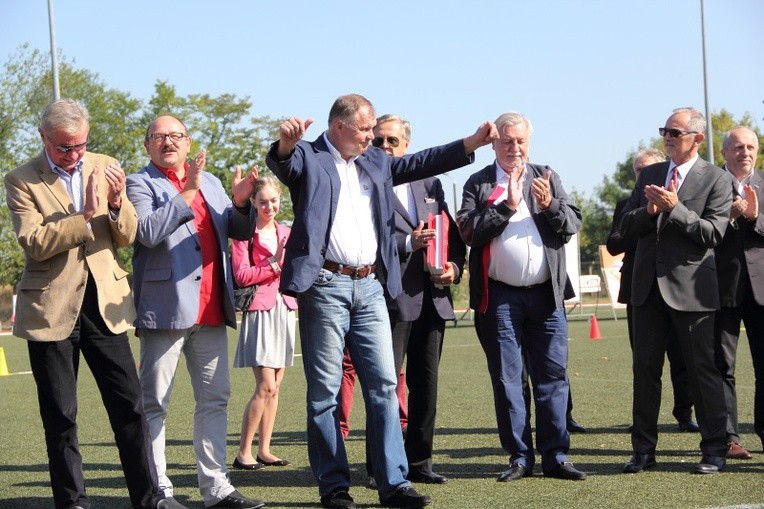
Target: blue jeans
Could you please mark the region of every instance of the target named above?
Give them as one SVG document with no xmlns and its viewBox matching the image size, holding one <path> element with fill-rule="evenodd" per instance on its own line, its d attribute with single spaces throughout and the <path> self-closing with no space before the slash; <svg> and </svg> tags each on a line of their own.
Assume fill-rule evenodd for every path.
<svg viewBox="0 0 764 509">
<path fill-rule="evenodd" d="M 347 345 L 354 363 L 365 401 L 367 417 L 367 440 L 370 444 L 371 460 L 381 499 L 390 496 L 397 490 L 410 484 L 406 479 L 408 468 L 400 426 L 396 393 L 397 379 L 394 364 L 390 324 L 381 284 L 372 276 L 356 280 L 321 269 L 315 282 L 307 291 L 298 295 L 299 323 L 304 368 L 307 382 L 307 419 L 309 460 L 322 497 L 336 489 L 350 487 L 350 472 L 338 417 L 338 398 L 342 375 L 343 348 Z"/>
<path fill-rule="evenodd" d="M 519 463 L 532 471 L 534 464 L 534 450 L 530 422 L 526 409 L 522 385 L 523 361 L 527 359 L 527 370 L 533 386 L 537 448 L 541 455 L 543 472 L 547 473 L 561 462 L 566 461 L 570 442 L 566 426 L 566 415 L 569 386 L 566 374 L 568 345 L 565 309 L 556 305 L 551 282 L 532 289 L 518 289 L 489 279 L 489 303 L 485 314 L 477 313 L 475 323 L 480 342 L 484 350 L 493 387 L 498 429 L 502 447 L 510 454 L 510 463 Z"/>
</svg>

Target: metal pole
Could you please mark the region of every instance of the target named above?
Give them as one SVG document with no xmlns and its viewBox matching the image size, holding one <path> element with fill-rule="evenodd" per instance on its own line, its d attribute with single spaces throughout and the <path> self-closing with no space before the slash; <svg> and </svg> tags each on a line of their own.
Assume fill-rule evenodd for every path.
<svg viewBox="0 0 764 509">
<path fill-rule="evenodd" d="M 704 4 L 704 0 L 700 0 L 701 10 L 702 45 L 703 63 L 703 79 L 704 85 L 705 107 L 707 126 L 706 130 L 707 154 L 707 158 L 710 163 L 714 164 L 714 150 L 713 141 L 712 118 L 711 111 L 709 105 L 709 100 L 707 74 L 706 41 L 705 37 Z"/>
<path fill-rule="evenodd" d="M 54 100 L 60 99 L 59 79 L 56 42 L 55 33 L 53 7 L 53 0 L 48 0 L 49 31 L 50 35 L 50 48 L 51 56 L 52 76 L 53 94 Z"/>
<path fill-rule="evenodd" d="M 449 173 L 443 173 L 442 176 L 446 176 L 447 177 L 452 181 L 453 199 L 453 205 L 452 216 L 454 216 L 455 217 L 458 210 L 457 203 L 457 192 L 455 180 L 453 178 Z"/>
</svg>

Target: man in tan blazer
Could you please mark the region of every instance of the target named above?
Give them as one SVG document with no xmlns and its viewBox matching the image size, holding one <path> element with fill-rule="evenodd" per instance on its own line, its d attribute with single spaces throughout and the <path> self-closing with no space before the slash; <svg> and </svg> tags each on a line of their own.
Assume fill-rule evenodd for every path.
<svg viewBox="0 0 764 509">
<path fill-rule="evenodd" d="M 100 390 L 118 446 L 132 507 L 178 509 L 184 507 L 172 499 L 165 499 L 158 488 L 141 399 L 140 386 L 126 331 L 135 314 L 126 272 L 118 262 L 115 246 L 129 246 L 136 238 L 137 214 L 125 195 L 125 175 L 115 158 L 86 152 L 89 130 L 88 112 L 80 103 L 67 99 L 51 102 L 44 111 L 39 130 L 44 147 L 40 155 L 5 175 L 6 198 L 18 240 L 25 253 L 25 269 L 19 282 L 14 335 L 27 340 L 31 366 L 36 383 L 41 417 L 45 433 L 54 503 L 60 509 L 89 509 L 77 434 L 77 374 L 81 352 L 90 367 Z"/>
</svg>

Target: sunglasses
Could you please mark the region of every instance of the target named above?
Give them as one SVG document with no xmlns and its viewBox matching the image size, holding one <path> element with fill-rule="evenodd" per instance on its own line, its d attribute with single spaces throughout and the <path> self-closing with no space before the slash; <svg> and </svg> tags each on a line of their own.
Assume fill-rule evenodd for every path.
<svg viewBox="0 0 764 509">
<path fill-rule="evenodd" d="M 677 129 L 659 128 L 658 130 L 661 137 L 665 137 L 666 134 L 668 134 L 670 138 L 677 138 L 684 135 L 691 134 L 698 134 L 698 131 L 693 131 Z"/>
<path fill-rule="evenodd" d="M 396 137 L 392 136 L 386 137 L 375 137 L 372 141 L 372 145 L 378 148 L 382 146 L 386 141 L 389 146 L 393 148 L 398 147 L 400 143 L 400 139 Z"/>
</svg>

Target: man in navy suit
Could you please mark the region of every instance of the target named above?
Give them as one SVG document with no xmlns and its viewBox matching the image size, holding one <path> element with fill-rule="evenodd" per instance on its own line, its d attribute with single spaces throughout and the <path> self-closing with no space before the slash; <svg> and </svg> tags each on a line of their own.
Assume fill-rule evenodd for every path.
<svg viewBox="0 0 764 509">
<path fill-rule="evenodd" d="M 389 321 L 381 279 L 394 299 L 401 293 L 400 263 L 394 237 L 394 185 L 435 175 L 471 163 L 474 150 L 490 142 L 496 128 L 487 121 L 473 135 L 461 140 L 396 159 L 371 146 L 376 117 L 372 103 L 358 94 L 340 96 L 329 110 L 328 129 L 313 142 L 301 141 L 313 119 L 290 118 L 281 124 L 279 136 L 266 157 L 268 167 L 289 187 L 296 217 L 287 243 L 280 290 L 297 296 L 300 312 L 300 332 L 307 385 L 308 448 L 310 463 L 318 483 L 323 507 L 352 508 L 356 506 L 349 492 L 350 472 L 337 414 L 337 402 L 342 373 L 343 348 L 348 346 L 361 382 L 368 413 L 367 439 L 371 444 L 371 457 L 382 505 L 389 507 L 422 507 L 430 503 L 430 497 L 418 494 L 406 478 L 408 469 L 398 417 L 397 382 Z"/>
<path fill-rule="evenodd" d="M 658 440 L 658 417 L 661 399 L 661 378 L 667 342 L 677 339 L 684 357 L 701 437 L 702 459 L 692 472 L 713 475 L 724 468 L 727 449 L 724 395 L 721 376 L 714 363 L 714 314 L 720 303 L 714 249 L 722 240 L 728 224 L 732 197 L 732 188 L 729 177 L 723 170 L 698 157 L 698 149 L 704 138 L 706 123 L 702 113 L 692 108 L 676 109 L 659 130 L 670 161 L 650 165 L 643 169 L 621 217 L 618 230 L 621 234 L 639 237 L 635 253 L 631 300 L 633 307 L 634 344 L 633 349 L 633 418 L 632 439 L 633 455 L 623 468 L 623 473 L 637 473 L 656 466 L 655 452 Z"/>
<path fill-rule="evenodd" d="M 716 249 L 716 264 L 719 275 L 721 307 L 716 316 L 715 328 L 716 336 L 716 363 L 723 377 L 727 410 L 727 438 L 729 445 L 726 457 L 730 459 L 751 459 L 752 455 L 741 445 L 738 427 L 735 373 L 736 357 L 741 320 L 745 325 L 754 368 L 755 382 L 754 411 L 754 429 L 764 445 L 764 362 L 764 286 L 760 283 L 764 274 L 764 218 L 760 206 L 764 193 L 764 177 L 755 168 L 759 145 L 756 133 L 747 127 L 736 127 L 724 135 L 722 152 L 726 162 L 725 168 L 732 178 L 735 194 L 731 212 L 731 222 L 720 245 Z"/>
<path fill-rule="evenodd" d="M 127 178 L 127 196 L 135 206 L 139 223 L 133 258 L 135 306 L 137 310 L 136 333 L 140 338 L 140 378 L 160 487 L 169 498 L 174 490 L 166 472 L 165 447 L 165 421 L 176 372 L 181 354 L 185 356 L 196 402 L 193 439 L 199 486 L 206 507 L 255 509 L 264 506 L 263 501 L 244 497 L 231 485 L 226 464 L 227 403 L 230 393 L 227 326 L 236 328 L 228 239 L 248 240 L 253 235 L 256 213 L 249 200 L 257 176 L 254 171 L 242 179 L 239 168 L 233 182 L 233 202 L 228 196 L 218 178 L 203 171 L 206 157 L 203 151 L 189 164 L 186 160 L 191 146 L 191 139 L 183 122 L 171 116 L 160 116 L 149 125 L 144 142 L 151 164 Z"/>
<path fill-rule="evenodd" d="M 388 299 L 396 372 L 401 369 L 406 358 L 406 377 L 408 388 L 408 425 L 404 440 L 409 469 L 408 480 L 416 482 L 443 484 L 449 479 L 432 470 L 432 455 L 437 401 L 438 373 L 446 321 L 455 319 L 449 285 L 459 281 L 463 270 L 467 248 L 460 237 L 455 223 L 448 212 L 448 207 L 440 181 L 432 177 L 395 186 L 395 235 L 401 266 L 403 292 L 394 299 Z M 377 119 L 372 145 L 382 149 L 391 156 L 402 157 L 410 144 L 410 122 L 393 115 L 383 115 Z M 435 235 L 435 230 L 425 226 L 429 214 L 439 215 L 444 210 L 449 218 L 448 257 L 441 274 L 431 274 L 426 265 L 427 244 Z"/>
</svg>

